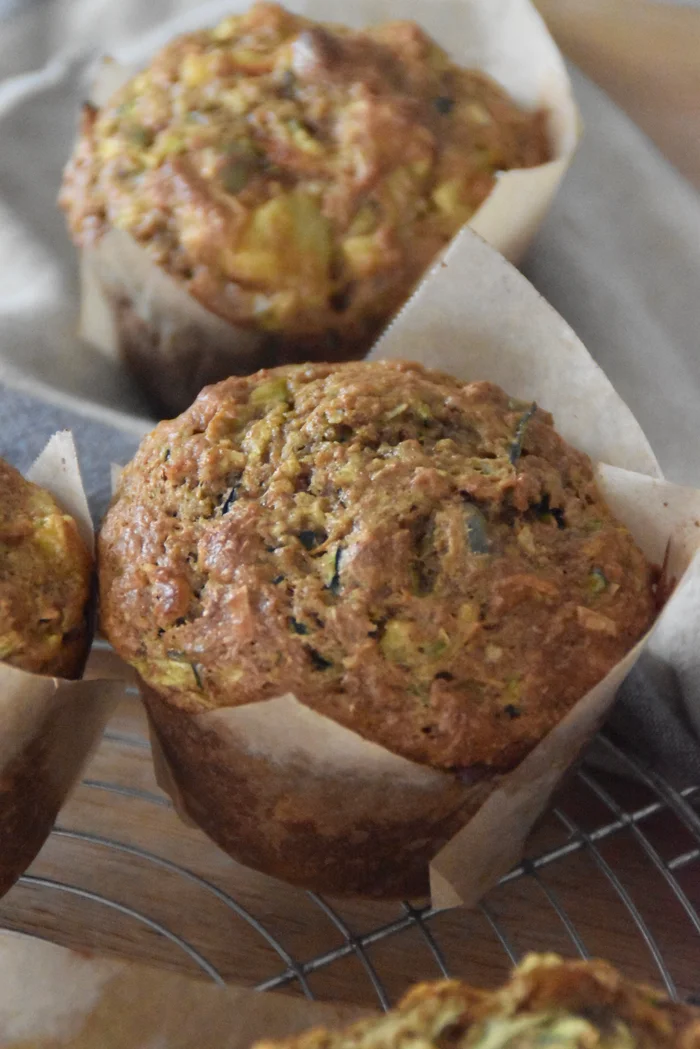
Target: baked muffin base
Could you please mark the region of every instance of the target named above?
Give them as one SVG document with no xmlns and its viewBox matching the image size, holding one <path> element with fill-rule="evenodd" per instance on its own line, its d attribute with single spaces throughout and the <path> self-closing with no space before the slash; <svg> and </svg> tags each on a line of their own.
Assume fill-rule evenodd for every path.
<svg viewBox="0 0 700 1049">
<path fill-rule="evenodd" d="M 313 768 L 300 756 L 289 758 L 248 746 L 244 734 L 216 725 L 168 703 L 153 690 L 141 684 L 156 749 L 160 747 L 170 783 L 159 777 L 176 801 L 177 807 L 234 859 L 261 872 L 309 890 L 335 895 L 383 898 L 415 898 L 429 894 L 429 862 L 481 806 L 499 780 L 494 773 L 469 784 L 458 777 L 415 766 L 416 771 L 425 773 L 411 785 L 403 778 L 378 774 L 374 780 L 329 774 L 321 764 Z"/>
<path fill-rule="evenodd" d="M 5 894 L 34 860 L 50 833 L 64 799 L 56 790 L 51 765 L 52 748 L 51 738 L 58 714 L 46 722 L 42 729 L 16 758 L 10 761 L 0 772 L 0 896 Z"/>
</svg>

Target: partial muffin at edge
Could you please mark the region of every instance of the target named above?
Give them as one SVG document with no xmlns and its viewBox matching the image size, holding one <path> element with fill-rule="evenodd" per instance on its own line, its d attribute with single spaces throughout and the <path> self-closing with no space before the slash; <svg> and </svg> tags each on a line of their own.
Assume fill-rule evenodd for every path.
<svg viewBox="0 0 700 1049">
<path fill-rule="evenodd" d="M 339 1032 L 318 1028 L 285 1039 L 260 1041 L 253 1049 L 396 1049 L 417 1040 L 427 1049 L 539 1049 L 551 1045 L 561 1049 L 696 1049 L 700 1044 L 700 1010 L 671 1001 L 667 995 L 653 988 L 624 978 L 612 965 L 602 960 L 568 961 L 551 954 L 530 954 L 516 967 L 508 981 L 495 991 L 476 989 L 458 979 L 422 983 L 413 988 L 395 1008 L 383 1016 L 360 1021 Z"/>
<path fill-rule="evenodd" d="M 102 624 L 113 645 L 165 702 L 192 713 L 294 693 L 301 702 L 401 756 L 438 768 L 506 770 L 516 764 L 637 641 L 655 616 L 654 573 L 624 526 L 614 519 L 597 489 L 590 461 L 559 438 L 547 413 L 487 383 L 466 383 L 408 362 L 293 366 L 236 378 L 205 390 L 185 414 L 154 429 L 124 472 L 99 539 Z"/>
<path fill-rule="evenodd" d="M 75 520 L 60 507 L 50 493 L 27 480 L 4 460 L 0 459 L 0 660 L 30 672 L 65 678 L 79 677 L 88 648 L 87 610 L 91 593 L 92 559 L 80 535 Z"/>
</svg>

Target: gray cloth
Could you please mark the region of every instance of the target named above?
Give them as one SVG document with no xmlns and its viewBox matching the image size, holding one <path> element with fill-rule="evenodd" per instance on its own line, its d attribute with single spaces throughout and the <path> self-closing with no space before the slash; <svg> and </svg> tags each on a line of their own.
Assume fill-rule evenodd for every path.
<svg viewBox="0 0 700 1049">
<path fill-rule="evenodd" d="M 131 458 L 138 444 L 137 438 L 109 426 L 81 416 L 74 412 L 39 400 L 31 396 L 0 387 L 0 455 L 25 472 L 44 447 L 48 438 L 58 430 L 69 429 L 73 432 L 77 447 L 81 470 L 93 520 L 97 524 L 106 510 L 110 497 L 110 467 L 111 463 L 124 464 Z"/>
<path fill-rule="evenodd" d="M 700 783 L 700 745 L 681 698 L 678 682 L 672 668 L 665 666 L 654 667 L 646 660 L 633 669 L 619 691 L 608 725 L 611 734 L 619 745 L 654 768 L 677 787 Z"/>
<path fill-rule="evenodd" d="M 524 263 L 522 270 L 549 302 L 566 319 L 641 423 L 668 481 L 700 488 L 700 458 L 696 451 L 700 426 L 700 356 L 698 349 L 700 326 L 700 197 L 647 138 L 607 97 L 599 88 L 573 69 L 572 80 L 585 125 L 583 140 L 559 194 Z"/>
</svg>

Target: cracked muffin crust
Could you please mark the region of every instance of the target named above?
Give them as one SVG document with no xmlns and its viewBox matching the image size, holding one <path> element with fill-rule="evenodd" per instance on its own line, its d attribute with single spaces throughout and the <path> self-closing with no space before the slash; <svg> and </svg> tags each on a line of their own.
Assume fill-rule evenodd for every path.
<svg viewBox="0 0 700 1049">
<path fill-rule="evenodd" d="M 234 325 L 272 337 L 257 365 L 312 359 L 336 359 L 364 353 L 436 255 L 489 195 L 499 171 L 538 166 L 551 158 L 543 113 L 523 112 L 494 81 L 479 72 L 461 69 L 413 22 L 389 23 L 358 31 L 311 21 L 266 2 L 214 27 L 174 39 L 99 111 L 86 106 L 80 138 L 66 173 L 60 199 L 77 245 L 90 248 L 110 229 L 125 231 L 147 250 L 149 257 L 210 311 Z"/>
<path fill-rule="evenodd" d="M 639 639 L 655 615 L 655 572 L 597 492 L 590 461 L 559 438 L 547 413 L 485 382 L 465 383 L 409 362 L 361 362 L 285 367 L 223 382 L 204 391 L 185 414 L 154 429 L 124 472 L 98 541 L 103 628 L 113 645 L 165 702 L 191 713 L 294 693 L 301 702 L 395 753 L 439 769 L 504 770 L 514 766 Z"/>
<path fill-rule="evenodd" d="M 50 494 L 27 480 L 4 460 L 0 459 L 0 660 L 30 672 L 68 678 L 79 676 L 88 645 L 86 614 L 91 589 L 92 560 L 80 536 L 74 519 L 62 511 Z"/>
<path fill-rule="evenodd" d="M 288 1039 L 258 1042 L 254 1049 L 395 1049 L 418 1043 L 425 1049 L 616 1049 L 696 1049 L 700 1044 L 700 1010 L 673 1002 L 666 995 L 653 988 L 627 980 L 610 964 L 602 960 L 568 961 L 551 954 L 530 954 L 517 966 L 508 982 L 495 991 L 478 990 L 458 980 L 423 983 L 413 988 L 396 1007 L 383 1016 L 361 1021 L 340 1032 L 318 1028 Z"/>
</svg>

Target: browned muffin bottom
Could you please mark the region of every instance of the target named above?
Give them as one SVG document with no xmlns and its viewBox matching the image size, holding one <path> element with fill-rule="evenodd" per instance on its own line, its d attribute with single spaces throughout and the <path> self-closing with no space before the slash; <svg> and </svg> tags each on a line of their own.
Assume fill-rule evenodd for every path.
<svg viewBox="0 0 700 1049">
<path fill-rule="evenodd" d="M 300 701 L 396 753 L 439 768 L 512 767 L 632 646 L 654 618 L 654 574 L 626 529 L 612 517 L 596 487 L 589 459 L 558 437 L 549 415 L 487 383 L 465 383 L 407 362 L 293 366 L 229 380 L 205 390 L 186 413 L 155 428 L 124 472 L 99 540 L 103 627 L 115 647 L 167 701 L 192 711 L 256 701 L 293 691 Z"/>
<path fill-rule="evenodd" d="M 92 563 L 73 518 L 64 512 L 49 493 L 23 478 L 19 472 L 0 458 L 0 660 L 32 672 L 68 678 L 79 676 L 87 647 L 86 609 L 90 594 Z"/>
<path fill-rule="evenodd" d="M 514 971 L 509 981 L 496 991 L 477 990 L 458 980 L 418 984 L 389 1014 L 357 1023 L 343 1031 L 330 1031 L 320 1028 L 282 1040 L 259 1042 L 254 1049 L 396 1049 L 419 1044 L 425 1049 L 696 1049 L 700 1044 L 700 1010 L 670 1001 L 666 995 L 650 987 L 627 980 L 605 961 L 565 961 L 554 955 L 531 954 Z"/>
<path fill-rule="evenodd" d="M 297 345 L 297 361 L 364 349 L 407 296 L 427 265 L 488 196 L 499 171 L 537 166 L 551 159 L 544 114 L 522 111 L 494 81 L 477 71 L 460 69 L 414 22 L 387 23 L 359 31 L 310 21 L 274 4 L 257 4 L 244 14 L 170 42 L 99 111 L 87 106 L 75 153 L 67 169 L 61 199 L 76 244 L 90 248 L 110 229 L 126 231 L 201 304 L 232 324 L 286 337 L 284 345 Z"/>
</svg>

